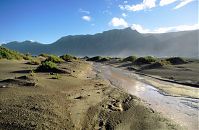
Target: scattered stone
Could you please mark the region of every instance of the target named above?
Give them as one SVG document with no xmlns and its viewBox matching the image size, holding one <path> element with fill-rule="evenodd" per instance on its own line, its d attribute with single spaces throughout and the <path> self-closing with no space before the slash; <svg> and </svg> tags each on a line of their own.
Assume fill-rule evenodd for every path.
<svg viewBox="0 0 199 130">
<path fill-rule="evenodd" d="M 39 111 L 39 109 L 40 109 L 38 105 L 36 105 L 30 109 L 34 111 Z"/>
<path fill-rule="evenodd" d="M 84 97 L 81 96 L 79 96 L 74 99 L 82 99 Z"/>
<path fill-rule="evenodd" d="M 6 85 L 2 85 L 1 87 L 0 85 L 0 88 L 6 88 Z"/>
</svg>

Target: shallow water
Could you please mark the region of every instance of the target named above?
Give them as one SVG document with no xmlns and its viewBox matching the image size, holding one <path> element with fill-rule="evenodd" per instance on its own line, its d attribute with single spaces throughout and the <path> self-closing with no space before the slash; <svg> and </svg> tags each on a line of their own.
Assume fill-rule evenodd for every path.
<svg viewBox="0 0 199 130">
<path fill-rule="evenodd" d="M 162 113 L 165 116 L 173 120 L 179 124 L 183 126 L 189 130 L 197 130 L 199 129 L 198 125 L 199 117 L 199 99 L 195 99 L 182 97 L 177 97 L 169 96 L 160 91 L 154 87 L 143 82 L 140 80 L 144 78 L 140 76 L 131 72 L 117 68 L 100 64 L 94 64 L 94 69 L 97 73 L 98 71 L 98 76 L 110 81 L 113 86 L 120 88 L 129 93 L 138 97 L 144 101 L 150 107 L 158 112 Z"/>
</svg>

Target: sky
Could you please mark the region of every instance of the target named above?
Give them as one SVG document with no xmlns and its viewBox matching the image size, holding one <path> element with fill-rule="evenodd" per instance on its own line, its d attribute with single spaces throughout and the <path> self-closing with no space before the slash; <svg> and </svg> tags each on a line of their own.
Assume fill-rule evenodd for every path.
<svg viewBox="0 0 199 130">
<path fill-rule="evenodd" d="M 85 34 L 93 34 L 112 29 L 120 29 L 130 27 L 141 33 L 161 33 L 177 31 L 192 30 L 199 29 L 198 18 L 198 0 L 0 0 L 0 44 L 15 41 L 21 41 L 30 40 L 48 44 L 54 42 L 63 36 Z"/>
</svg>

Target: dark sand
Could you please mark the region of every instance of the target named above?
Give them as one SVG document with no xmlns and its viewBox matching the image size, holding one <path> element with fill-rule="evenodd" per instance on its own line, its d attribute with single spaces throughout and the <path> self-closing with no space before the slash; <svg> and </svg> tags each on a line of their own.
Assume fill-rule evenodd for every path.
<svg viewBox="0 0 199 130">
<path fill-rule="evenodd" d="M 34 65 L 30 65 L 24 64 L 28 61 L 15 61 L 1 60 L 0 65 L 0 129 L 4 130 L 15 129 L 21 130 L 30 129 L 57 129 L 80 130 L 92 130 L 96 129 L 109 130 L 113 129 L 122 130 L 173 130 L 182 129 L 170 120 L 165 118 L 150 108 L 144 105 L 142 101 L 136 97 L 128 94 L 120 89 L 115 88 L 107 81 L 100 78 L 93 73 L 91 65 L 89 63 L 82 61 L 75 61 L 68 63 L 63 63 L 59 65 L 59 68 L 64 69 L 70 73 L 64 74 L 59 74 L 60 78 L 58 79 L 53 79 L 49 73 L 37 73 L 31 74 L 30 71 L 38 66 Z"/>
</svg>

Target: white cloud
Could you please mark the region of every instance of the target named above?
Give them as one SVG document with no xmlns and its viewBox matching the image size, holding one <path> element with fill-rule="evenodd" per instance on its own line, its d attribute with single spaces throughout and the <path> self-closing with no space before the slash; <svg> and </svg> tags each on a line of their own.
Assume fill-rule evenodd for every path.
<svg viewBox="0 0 199 130">
<path fill-rule="evenodd" d="M 175 30 L 179 31 L 183 31 L 194 30 L 199 29 L 199 24 L 196 24 L 192 25 L 180 25 L 172 28 Z"/>
<path fill-rule="evenodd" d="M 151 32 L 158 33 L 163 33 L 170 32 L 185 31 L 194 30 L 199 29 L 199 24 L 194 24 L 196 25 L 181 25 L 170 27 L 162 27 L 157 29 Z"/>
<path fill-rule="evenodd" d="M 80 8 L 79 11 L 79 12 L 87 14 L 90 14 L 90 12 L 86 10 L 84 10 Z"/>
<path fill-rule="evenodd" d="M 158 0 L 143 0 L 143 2 L 138 4 L 132 5 L 130 5 L 127 3 L 125 1 L 123 5 L 119 5 L 119 8 L 122 10 L 135 11 L 139 11 L 149 9 L 156 7 L 157 7 L 156 2 Z M 171 4 L 175 2 L 179 2 L 179 4 L 178 5 L 174 7 L 174 9 L 178 9 L 196 0 L 160 0 L 159 5 L 160 6 L 165 6 Z"/>
<path fill-rule="evenodd" d="M 189 25 L 181 25 L 169 27 L 162 27 L 152 30 L 148 29 L 144 29 L 141 25 L 137 24 L 133 24 L 131 28 L 136 30 L 141 33 L 163 33 L 170 32 L 185 31 L 194 30 L 199 29 L 199 24 Z"/>
<path fill-rule="evenodd" d="M 118 6 L 121 10 L 125 10 L 125 5 L 120 5 Z"/>
<path fill-rule="evenodd" d="M 122 18 L 119 18 L 116 17 L 112 18 L 112 19 L 109 23 L 110 26 L 119 27 L 128 27 L 128 23 Z"/>
<path fill-rule="evenodd" d="M 178 0 L 160 0 L 160 1 L 159 5 L 162 6 L 168 5 L 173 3 L 177 1 Z"/>
<path fill-rule="evenodd" d="M 128 15 L 126 13 L 122 13 L 122 16 L 125 17 Z"/>
<path fill-rule="evenodd" d="M 143 2 L 139 4 L 133 5 L 126 5 L 128 4 L 124 5 L 119 5 L 119 8 L 123 10 L 134 11 L 138 11 L 142 10 L 149 9 L 156 7 L 156 0 L 143 0 Z"/>
<path fill-rule="evenodd" d="M 180 4 L 179 4 L 173 9 L 178 9 L 194 1 L 195 0 L 181 0 Z"/>
<path fill-rule="evenodd" d="M 82 19 L 89 22 L 90 20 L 91 22 L 91 17 L 89 16 L 82 16 Z"/>
<path fill-rule="evenodd" d="M 36 42 L 34 40 L 30 40 L 32 42 Z"/>
<path fill-rule="evenodd" d="M 136 30 L 141 33 L 149 33 L 151 31 L 148 29 L 144 29 L 141 25 L 137 24 L 134 24 L 130 27 L 134 30 Z"/>
<path fill-rule="evenodd" d="M 194 1 L 195 0 L 160 0 L 160 1 L 159 5 L 162 6 L 168 5 L 173 3 L 176 2 L 181 2 L 176 6 L 174 8 L 174 9 L 178 9 Z"/>
</svg>

